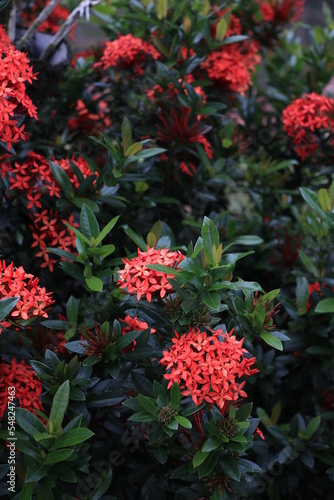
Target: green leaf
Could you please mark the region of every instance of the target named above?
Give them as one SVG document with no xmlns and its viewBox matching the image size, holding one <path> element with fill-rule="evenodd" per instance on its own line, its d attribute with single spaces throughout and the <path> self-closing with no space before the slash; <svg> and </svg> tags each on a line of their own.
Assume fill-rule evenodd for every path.
<svg viewBox="0 0 334 500">
<path fill-rule="evenodd" d="M 220 296 L 218 292 L 213 290 L 213 291 L 208 292 L 207 290 L 203 289 L 201 291 L 201 295 L 204 303 L 210 308 L 215 310 L 219 310 L 220 305 L 221 301 Z"/>
<path fill-rule="evenodd" d="M 265 319 L 265 308 L 263 302 L 260 302 L 255 308 L 252 314 L 252 327 L 255 333 L 259 333 L 262 331 Z"/>
<path fill-rule="evenodd" d="M 92 212 L 97 213 L 99 212 L 99 208 L 95 201 L 89 199 L 87 198 L 75 197 L 71 200 L 74 205 L 79 208 L 82 209 L 83 205 L 86 205 Z"/>
<path fill-rule="evenodd" d="M 59 388 L 54 396 L 52 405 L 50 413 L 49 422 L 47 428 L 47 430 L 56 434 L 57 434 L 61 427 L 65 413 L 67 409 L 69 401 L 70 387 L 69 381 L 67 379 Z"/>
<path fill-rule="evenodd" d="M 26 483 L 25 485 L 24 483 L 20 493 L 19 500 L 31 500 L 32 498 L 32 494 L 35 487 L 35 484 L 30 483 Z"/>
<path fill-rule="evenodd" d="M 75 233 L 79 240 L 84 242 L 91 246 L 91 241 L 76 228 L 72 226 L 66 221 L 64 221 L 64 223 L 71 231 Z"/>
<path fill-rule="evenodd" d="M 175 418 L 179 425 L 183 427 L 183 428 L 190 429 L 192 428 L 192 423 L 188 419 L 183 416 L 179 415 L 176 415 Z"/>
<path fill-rule="evenodd" d="M 214 262 L 213 249 L 213 244 L 217 249 L 220 243 L 219 234 L 216 226 L 209 218 L 205 216 L 203 222 L 202 228 L 202 232 L 201 237 L 202 235 L 203 248 L 205 259 L 208 265 L 212 266 Z"/>
<path fill-rule="evenodd" d="M 320 207 L 318 203 L 318 199 L 316 194 L 311 190 L 307 188 L 299 188 L 301 194 L 303 198 L 306 202 L 312 209 L 320 218 L 324 218 L 324 213 Z"/>
<path fill-rule="evenodd" d="M 158 415 L 158 409 L 156 405 L 152 400 L 152 399 L 146 396 L 139 394 L 138 396 L 138 400 L 142 408 L 155 417 L 159 416 Z"/>
<path fill-rule="evenodd" d="M 204 452 L 201 450 L 199 450 L 195 455 L 193 458 L 193 467 L 195 468 L 202 464 L 207 458 L 210 454 L 209 452 Z"/>
<path fill-rule="evenodd" d="M 334 298 L 328 298 L 320 301 L 317 305 L 315 309 L 315 312 L 320 313 L 334 313 Z"/>
<path fill-rule="evenodd" d="M 74 191 L 73 186 L 69 178 L 64 170 L 59 165 L 52 161 L 49 162 L 50 168 L 54 177 L 63 191 L 67 199 L 73 199 L 74 197 Z"/>
<path fill-rule="evenodd" d="M 143 147 L 143 144 L 137 142 L 133 144 L 125 151 L 125 157 L 131 157 L 135 155 L 141 151 Z"/>
<path fill-rule="evenodd" d="M 248 246 L 254 246 L 263 243 L 263 239 L 257 236 L 253 235 L 245 235 L 237 238 L 234 242 L 236 244 Z"/>
<path fill-rule="evenodd" d="M 237 409 L 236 413 L 236 417 L 238 421 L 238 422 L 245 421 L 249 416 L 252 410 L 253 404 L 254 403 L 248 403 Z"/>
<path fill-rule="evenodd" d="M 68 464 L 58 464 L 57 469 L 57 474 L 60 480 L 66 482 L 72 483 L 76 483 L 77 482 L 77 478 L 75 472 L 68 467 Z"/>
<path fill-rule="evenodd" d="M 209 437 L 204 443 L 202 447 L 202 451 L 205 452 L 210 452 L 214 450 L 215 450 L 221 446 L 222 442 L 219 438 L 215 437 Z"/>
<path fill-rule="evenodd" d="M 93 212 L 87 205 L 83 205 L 80 216 L 80 224 L 82 233 L 87 237 L 91 245 L 92 238 L 96 238 L 100 235 L 100 230 L 98 222 Z"/>
<path fill-rule="evenodd" d="M 113 474 L 112 469 L 109 465 L 103 472 L 97 484 L 92 492 L 88 498 L 90 499 L 88 500 L 97 500 L 101 498 L 108 490 L 111 484 L 112 480 L 112 476 Z"/>
<path fill-rule="evenodd" d="M 299 250 L 299 255 L 306 269 L 314 275 L 312 276 L 317 276 L 318 274 L 318 272 L 316 266 L 310 257 L 309 257 L 301 250 Z"/>
<path fill-rule="evenodd" d="M 222 468 L 225 473 L 232 479 L 239 481 L 241 476 L 241 473 L 238 466 L 236 461 L 233 459 L 229 457 L 224 457 L 221 462 Z"/>
<path fill-rule="evenodd" d="M 198 470 L 198 475 L 200 479 L 209 476 L 215 467 L 218 461 L 220 456 L 220 452 L 211 452 L 209 455 L 208 459 L 202 464 L 200 466 Z"/>
<path fill-rule="evenodd" d="M 304 436 L 306 440 L 310 440 L 313 435 L 319 427 L 321 422 L 321 417 L 319 414 L 318 416 L 312 419 L 308 424 L 304 432 Z"/>
<path fill-rule="evenodd" d="M 269 345 L 281 351 L 283 351 L 283 346 L 281 341 L 276 337 L 274 335 L 269 333 L 265 331 L 262 331 L 260 334 L 261 338 Z"/>
<path fill-rule="evenodd" d="M 228 27 L 228 22 L 224 17 L 222 18 L 221 18 L 217 24 L 216 29 L 216 34 L 215 36 L 216 40 L 220 41 L 224 41 L 223 40 L 226 34 Z"/>
<path fill-rule="evenodd" d="M 181 396 L 181 391 L 178 383 L 174 383 L 170 391 L 170 405 L 174 410 L 178 412 L 180 408 Z"/>
<path fill-rule="evenodd" d="M 142 332 L 138 331 L 131 331 L 129 332 L 128 332 L 117 340 L 115 343 L 116 349 L 119 350 L 123 349 L 133 342 L 139 335 Z"/>
<path fill-rule="evenodd" d="M 44 462 L 45 465 L 52 464 L 64 461 L 68 459 L 73 453 L 75 449 L 61 449 L 63 450 L 58 450 L 48 453 Z"/>
<path fill-rule="evenodd" d="M 72 327 L 76 327 L 77 323 L 78 315 L 78 309 L 75 298 L 71 295 L 66 305 L 66 316 L 69 322 Z"/>
<path fill-rule="evenodd" d="M 41 433 L 46 431 L 46 429 L 42 422 L 33 414 L 27 410 L 19 408 L 17 408 L 15 418 L 16 416 L 16 421 L 23 430 L 30 435 L 33 436 L 36 434 Z"/>
<path fill-rule="evenodd" d="M 117 222 L 120 216 L 116 216 L 104 227 L 100 233 L 95 239 L 95 245 L 97 245 L 101 243 L 102 241 L 109 233 L 113 228 Z"/>
<path fill-rule="evenodd" d="M 333 210 L 332 209 L 331 204 L 331 200 L 328 193 L 326 189 L 322 188 L 321 188 L 318 193 L 318 199 L 321 207 L 324 212 Z"/>
<path fill-rule="evenodd" d="M 103 284 L 102 280 L 94 276 L 92 276 L 90 277 L 85 279 L 86 284 L 89 289 L 96 292 L 101 292 L 103 289 Z"/>
<path fill-rule="evenodd" d="M 151 148 L 142 151 L 135 155 L 126 159 L 125 163 L 131 163 L 140 159 L 144 159 L 152 157 L 158 155 L 167 151 L 166 149 L 160 148 Z"/>
<path fill-rule="evenodd" d="M 125 156 L 128 149 L 132 144 L 132 131 L 130 122 L 126 116 L 122 122 L 121 131 L 123 143 L 123 148 L 124 154 Z"/>
<path fill-rule="evenodd" d="M 154 420 L 154 417 L 149 413 L 145 411 L 142 411 L 138 412 L 128 418 L 129 421 L 142 422 L 149 422 Z"/>
<path fill-rule="evenodd" d="M 26 475 L 25 479 L 25 483 L 33 483 L 41 480 L 47 473 L 49 469 L 49 467 L 48 466 L 43 464 L 44 465 L 34 463 L 34 464 L 28 466 L 27 474 Z"/>
<path fill-rule="evenodd" d="M 148 264 L 147 267 L 155 270 L 173 275 L 177 275 L 178 274 L 178 270 L 170 267 L 168 266 L 157 264 Z"/>
<path fill-rule="evenodd" d="M 95 434 L 87 428 L 75 428 L 68 431 L 61 436 L 57 438 L 50 450 L 51 451 L 57 450 L 61 448 L 65 448 L 79 444 L 91 438 Z"/>
<path fill-rule="evenodd" d="M 297 277 L 296 297 L 298 312 L 302 313 L 306 312 L 306 306 L 308 301 L 309 295 L 309 285 L 307 279 L 304 277 Z"/>
<path fill-rule="evenodd" d="M 2 299 L 0 301 L 0 321 L 1 321 L 9 315 L 16 305 L 17 303 L 20 299 L 20 297 L 12 297 L 8 298 Z"/>
<path fill-rule="evenodd" d="M 147 244 L 143 238 L 135 233 L 128 225 L 123 225 L 123 228 L 125 232 L 136 245 L 143 251 L 147 251 Z"/>
<path fill-rule="evenodd" d="M 280 292 L 280 289 L 276 289 L 269 292 L 267 293 L 262 296 L 262 301 L 263 303 L 266 299 L 269 302 L 271 302 L 277 297 Z"/>
</svg>

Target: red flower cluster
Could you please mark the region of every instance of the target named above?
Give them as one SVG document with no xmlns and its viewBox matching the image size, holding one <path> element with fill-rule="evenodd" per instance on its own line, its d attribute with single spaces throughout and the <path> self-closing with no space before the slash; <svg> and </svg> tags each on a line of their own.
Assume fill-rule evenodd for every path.
<svg viewBox="0 0 334 500">
<path fill-rule="evenodd" d="M 131 315 L 126 315 L 124 319 L 118 318 L 121 322 L 122 326 L 121 331 L 122 336 L 131 331 L 144 331 L 148 328 L 148 324 L 146 322 L 138 320 L 137 316 L 133 317 L 129 316 Z M 131 350 L 133 350 L 136 344 L 136 340 L 134 340 L 130 345 L 123 349 L 124 354 L 125 353 Z M 151 334 L 155 333 L 157 331 L 151 327 L 151 331 L 150 329 Z"/>
<path fill-rule="evenodd" d="M 56 5 L 46 20 L 38 26 L 38 31 L 43 32 L 50 32 L 53 34 L 57 32 L 60 28 L 64 21 L 66 21 L 69 15 L 70 15 L 70 11 L 65 7 L 60 5 Z M 50 2 L 50 0 L 47 1 L 43 0 L 35 0 L 34 3 L 29 3 L 29 6 L 27 7 L 19 13 L 20 15 L 21 21 L 24 25 L 29 26 L 36 18 L 39 14 Z M 73 26 L 71 29 L 71 34 L 73 37 L 75 28 Z"/>
<path fill-rule="evenodd" d="M 94 128 L 94 132 L 103 132 L 107 128 L 109 128 L 112 124 L 108 114 L 110 110 L 106 101 L 102 100 L 96 103 L 97 110 L 94 114 L 88 110 L 86 105 L 82 99 L 79 99 L 76 104 L 76 108 L 77 116 L 69 119 L 67 125 L 69 129 L 76 130 L 84 130 L 90 133 Z M 91 98 L 95 101 L 100 98 L 100 94 L 96 94 Z"/>
<path fill-rule="evenodd" d="M 103 66 L 103 70 L 112 67 L 118 70 L 131 68 L 136 75 L 144 74 L 144 70 L 141 65 L 151 57 L 157 61 L 160 57 L 160 53 L 156 50 L 152 44 L 130 34 L 123 36 L 118 34 L 118 39 L 110 42 L 106 42 L 105 50 L 100 62 L 95 64 L 94 67 L 99 67 Z"/>
<path fill-rule="evenodd" d="M 317 133 L 325 130 L 334 131 L 334 121 L 330 114 L 334 108 L 334 99 L 314 93 L 311 93 L 295 100 L 283 110 L 282 119 L 284 125 L 284 129 L 288 136 L 292 138 L 295 145 L 295 151 L 303 160 L 317 151 L 319 147 L 319 137 Z"/>
<path fill-rule="evenodd" d="M 213 159 L 213 154 L 211 146 L 204 135 L 210 130 L 210 127 L 202 125 L 200 120 L 196 118 L 194 121 L 190 122 L 191 111 L 193 110 L 183 107 L 178 111 L 174 108 L 173 108 L 160 114 L 158 117 L 162 124 L 156 126 L 157 130 L 157 136 L 160 141 L 170 143 L 177 143 L 186 144 L 193 143 L 202 144 L 209 159 Z"/>
<path fill-rule="evenodd" d="M 218 49 L 211 52 L 201 64 L 201 66 L 207 73 L 209 78 L 214 82 L 225 87 L 234 92 L 238 92 L 243 96 L 251 83 L 251 75 L 260 62 L 261 58 L 258 52 L 259 47 L 257 42 L 253 40 L 248 40 L 240 42 L 234 43 L 223 46 Z M 225 37 L 241 34 L 241 22 L 233 15 L 231 15 L 231 21 Z"/>
<path fill-rule="evenodd" d="M 143 294 L 150 303 L 152 296 L 159 296 L 162 298 L 168 293 L 172 292 L 172 285 L 166 280 L 173 277 L 173 275 L 147 268 L 147 264 L 158 264 L 167 266 L 176 269 L 181 261 L 185 258 L 179 251 L 175 252 L 165 249 L 157 249 L 148 247 L 147 251 L 142 251 L 138 249 L 138 257 L 131 260 L 127 258 L 123 259 L 125 266 L 124 270 L 119 271 L 119 278 L 118 283 L 122 289 L 126 289 L 128 293 L 136 293 L 138 301 Z"/>
<path fill-rule="evenodd" d="M 224 333 L 220 330 L 210 330 L 210 335 L 195 328 L 190 328 L 188 333 L 180 335 L 176 332 L 176 337 L 172 339 L 173 344 L 168 351 L 163 351 L 164 356 L 159 362 L 166 367 L 167 371 L 171 369 L 170 373 L 164 375 L 165 379 L 169 380 L 168 389 L 176 382 L 180 385 L 181 393 L 185 396 L 191 396 L 196 405 L 200 405 L 203 400 L 211 404 L 215 403 L 221 410 L 229 402 L 235 402 L 238 398 L 248 396 L 243 389 L 245 382 L 237 382 L 242 376 L 250 376 L 258 372 L 257 368 L 252 368 L 257 358 L 245 358 L 248 351 L 242 348 L 243 340 L 238 341 L 233 334 L 233 330 L 229 333 Z"/>
<path fill-rule="evenodd" d="M 28 202 L 28 209 L 34 206 L 38 208 L 43 208 L 39 200 L 44 192 L 48 192 L 50 196 L 61 197 L 61 189 L 52 174 L 48 160 L 44 157 L 31 151 L 27 155 L 27 159 L 22 165 L 15 163 L 14 167 L 9 163 L 2 162 L 1 166 L 2 176 L 7 173 L 11 184 L 10 189 L 17 189 L 23 192 L 27 198 Z M 55 162 L 61 166 L 68 176 L 75 189 L 79 187 L 80 183 L 72 169 L 68 159 L 55 160 Z M 93 175 L 87 164 L 86 160 L 80 157 L 76 160 L 73 156 L 71 160 L 80 171 L 84 178 Z"/>
<path fill-rule="evenodd" d="M 50 254 L 46 247 L 54 247 L 69 252 L 73 251 L 75 248 L 75 234 L 66 227 L 64 223 L 67 222 L 71 225 L 78 228 L 79 224 L 74 221 L 74 217 L 73 213 L 67 220 L 56 212 L 49 211 L 46 209 L 41 212 L 35 212 L 31 214 L 33 221 L 33 225 L 30 226 L 34 240 L 35 240 L 30 247 L 39 247 L 40 251 L 36 253 L 36 257 L 43 258 L 44 262 L 41 264 L 41 268 L 47 267 L 52 273 L 57 259 L 50 258 Z"/>
<path fill-rule="evenodd" d="M 26 273 L 22 266 L 18 268 L 14 268 L 12 263 L 7 266 L 5 261 L 0 262 L 0 299 L 12 297 L 19 297 L 19 300 L 14 308 L 5 320 L 0 321 L 0 332 L 3 326 L 5 329 L 11 325 L 11 321 L 26 320 L 36 317 L 48 317 L 46 311 L 54 302 L 51 298 L 52 292 L 46 292 L 45 288 L 39 286 L 39 279 L 30 274 Z"/>
<path fill-rule="evenodd" d="M 260 8 L 264 21 L 272 23 L 278 25 L 283 25 L 289 22 L 293 23 L 300 19 L 303 16 L 305 0 L 264 0 L 266 1 L 259 0 L 260 4 Z"/>
<path fill-rule="evenodd" d="M 0 421 L 7 407 L 8 396 L 10 387 L 15 387 L 15 398 L 19 399 L 20 407 L 30 411 L 36 415 L 35 410 L 43 411 L 43 407 L 40 398 L 42 391 L 42 384 L 36 373 L 30 366 L 25 364 L 24 359 L 19 364 L 14 357 L 10 364 L 2 362 L 0 366 Z"/>
<path fill-rule="evenodd" d="M 163 104 L 167 101 L 172 101 L 179 94 L 179 90 L 175 87 L 174 83 L 169 83 L 166 89 L 158 84 L 153 86 L 153 88 L 149 90 L 146 90 L 146 95 L 150 100 L 155 101 L 159 100 L 159 104 Z M 192 74 L 189 74 L 184 77 L 184 82 L 181 78 L 178 80 L 181 85 L 182 82 L 182 87 L 185 95 L 188 96 L 188 91 L 185 84 L 191 84 L 196 80 Z M 201 104 L 205 104 L 207 98 L 206 94 L 203 89 L 199 86 L 193 87 L 194 91 L 201 99 Z M 163 99 L 164 103 L 160 103 L 161 99 Z"/>
<path fill-rule="evenodd" d="M 26 140 L 30 135 L 24 131 L 24 125 L 19 126 L 19 117 L 27 113 L 32 117 L 37 119 L 37 109 L 32 103 L 31 99 L 26 95 L 26 82 L 30 83 L 37 77 L 33 74 L 27 55 L 15 49 L 2 26 L 0 24 L 0 141 L 6 144 L 9 152 L 13 143 L 17 143 L 19 139 Z"/>
</svg>

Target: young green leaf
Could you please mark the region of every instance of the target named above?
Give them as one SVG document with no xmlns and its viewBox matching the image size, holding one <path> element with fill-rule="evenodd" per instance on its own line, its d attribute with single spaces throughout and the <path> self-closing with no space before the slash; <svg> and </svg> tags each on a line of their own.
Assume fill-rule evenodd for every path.
<svg viewBox="0 0 334 500">
<path fill-rule="evenodd" d="M 70 385 L 67 379 L 59 388 L 54 396 L 52 405 L 50 413 L 49 422 L 46 429 L 50 432 L 57 434 L 60 429 L 69 403 Z"/>
</svg>

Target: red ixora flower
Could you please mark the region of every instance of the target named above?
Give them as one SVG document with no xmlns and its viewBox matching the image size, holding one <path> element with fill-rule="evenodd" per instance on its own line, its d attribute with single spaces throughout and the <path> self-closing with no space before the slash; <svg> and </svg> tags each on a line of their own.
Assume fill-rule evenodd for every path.
<svg viewBox="0 0 334 500">
<path fill-rule="evenodd" d="M 281 25 L 285 24 L 289 22 L 293 23 L 300 19 L 303 16 L 305 0 L 264 0 L 266 1 L 259 0 L 260 8 L 264 21 Z"/>
<path fill-rule="evenodd" d="M 334 121 L 331 113 L 334 108 L 334 99 L 321 95 L 315 93 L 311 93 L 295 100 L 283 110 L 282 117 L 282 121 L 284 126 L 284 130 L 292 139 L 295 146 L 295 151 L 303 160 L 318 150 L 320 143 L 319 133 L 325 131 L 334 132 Z"/>
<path fill-rule="evenodd" d="M 48 317 L 46 311 L 54 302 L 51 298 L 52 292 L 46 292 L 45 288 L 39 286 L 39 278 L 36 278 L 31 274 L 26 273 L 22 266 L 18 268 L 14 268 L 13 263 L 6 265 L 5 261 L 0 262 L 0 299 L 12 297 L 19 297 L 19 301 L 6 319 L 0 321 L 0 333 L 3 326 L 5 329 L 11 325 L 11 321 L 26 320 L 37 317 Z"/>
<path fill-rule="evenodd" d="M 195 143 L 202 144 L 209 159 L 213 159 L 213 154 L 211 146 L 204 135 L 209 131 L 211 127 L 202 125 L 200 120 L 196 117 L 192 122 L 190 119 L 191 113 L 191 109 L 183 107 L 178 111 L 174 108 L 173 108 L 160 114 L 158 117 L 162 124 L 156 126 L 157 132 L 157 137 L 161 142 L 186 144 Z"/>
<path fill-rule="evenodd" d="M 253 40 L 246 40 L 239 42 L 225 45 L 211 52 L 201 64 L 201 68 L 205 70 L 212 81 L 219 85 L 221 85 L 231 91 L 244 95 L 251 83 L 251 76 L 261 59 L 259 52 L 259 44 Z M 225 37 L 236 35 L 241 35 L 242 28 L 240 20 L 232 14 L 230 24 Z M 217 11 L 222 15 L 226 14 L 226 9 L 223 11 Z M 215 25 L 212 29 L 214 37 L 215 29 Z"/>
<path fill-rule="evenodd" d="M 63 250 L 67 252 L 71 252 L 76 248 L 75 241 L 75 235 L 71 230 L 66 227 L 65 222 L 67 222 L 74 227 L 78 228 L 79 224 L 74 221 L 74 216 L 73 214 L 67 219 L 56 211 L 55 212 L 46 210 L 40 211 L 34 211 L 31 215 L 34 224 L 30 227 L 34 241 L 30 247 L 39 247 L 39 252 L 36 253 L 36 257 L 43 258 L 44 262 L 41 264 L 41 268 L 47 267 L 50 272 L 53 272 L 56 259 L 50 257 L 50 253 L 47 249 L 47 247 L 52 247 Z"/>
<path fill-rule="evenodd" d="M 137 75 L 145 73 L 142 64 L 150 58 L 157 60 L 160 58 L 160 53 L 156 50 L 152 44 L 130 34 L 123 36 L 118 34 L 118 39 L 106 42 L 106 46 L 102 57 L 100 61 L 93 66 L 95 67 L 99 67 L 103 66 L 103 70 L 112 67 L 118 70 L 126 69 L 130 68 Z"/>
<path fill-rule="evenodd" d="M 175 252 L 168 249 L 157 249 L 148 247 L 147 251 L 142 251 L 138 248 L 138 256 L 130 260 L 126 258 L 123 261 L 125 265 L 124 270 L 118 271 L 119 275 L 118 283 L 122 289 L 126 289 L 128 293 L 137 293 L 137 300 L 140 300 L 141 296 L 146 296 L 146 299 L 150 302 L 153 296 L 163 297 L 172 291 L 172 286 L 167 280 L 173 277 L 173 275 L 151 269 L 146 266 L 149 264 L 158 264 L 167 266 L 176 269 L 178 265 L 185 257 L 179 251 Z"/>
<path fill-rule="evenodd" d="M 190 328 L 188 333 L 180 335 L 176 332 L 169 350 L 163 351 L 163 358 L 159 361 L 170 372 L 163 375 L 165 379 L 169 380 L 168 389 L 176 382 L 180 385 L 181 393 L 185 396 L 191 396 L 196 405 L 200 405 L 203 400 L 211 404 L 215 403 L 222 411 L 225 405 L 247 396 L 243 388 L 245 381 L 239 382 L 240 378 L 258 373 L 258 369 L 252 367 L 256 361 L 256 357 L 246 358 L 247 350 L 242 348 L 243 340 L 238 341 L 233 334 L 233 330 L 229 333 L 225 333 L 221 330 L 210 330 L 211 333 L 201 332 L 199 328 Z"/>
<path fill-rule="evenodd" d="M 131 331 L 144 331 L 150 327 L 146 322 L 138 320 L 137 316 L 133 317 L 127 314 L 124 319 L 118 318 L 121 323 L 121 332 L 122 336 Z M 125 353 L 131 350 L 133 350 L 136 344 L 136 339 L 131 344 L 124 348 L 123 351 Z M 157 331 L 153 328 L 151 328 L 150 331 L 151 335 Z"/>
<path fill-rule="evenodd" d="M 19 400 L 20 408 L 30 411 L 36 415 L 35 409 L 43 411 L 43 407 L 40 398 L 42 391 L 42 383 L 33 369 L 28 365 L 26 365 L 24 359 L 19 364 L 14 356 L 10 363 L 1 362 L 0 367 L 0 421 L 7 407 L 9 388 L 15 387 L 15 393 L 14 397 Z"/>
<path fill-rule="evenodd" d="M 24 131 L 24 125 L 19 125 L 19 118 L 27 113 L 32 117 L 37 119 L 37 110 L 26 93 L 26 82 L 31 83 L 37 77 L 33 73 L 26 54 L 15 49 L 7 35 L 3 26 L 0 25 L 0 141 L 6 144 L 9 152 L 13 143 L 17 143 L 20 139 L 25 140 L 29 138 L 29 134 Z"/>
<path fill-rule="evenodd" d="M 43 156 L 30 151 L 27 155 L 26 160 L 21 165 L 16 162 L 13 166 L 10 161 L 3 161 L 0 165 L 2 177 L 7 174 L 10 184 L 10 190 L 16 189 L 22 192 L 28 201 L 28 209 L 35 207 L 41 209 L 41 196 L 46 193 L 57 198 L 61 197 L 61 189 L 54 177 L 51 170 L 49 161 Z M 86 161 L 82 157 L 78 157 L 76 160 L 74 156 L 70 159 L 66 159 L 54 160 L 66 173 L 75 190 L 81 183 L 71 167 L 71 162 L 77 168 L 84 179 L 90 176 L 97 175 L 97 173 L 93 174 Z"/>
</svg>

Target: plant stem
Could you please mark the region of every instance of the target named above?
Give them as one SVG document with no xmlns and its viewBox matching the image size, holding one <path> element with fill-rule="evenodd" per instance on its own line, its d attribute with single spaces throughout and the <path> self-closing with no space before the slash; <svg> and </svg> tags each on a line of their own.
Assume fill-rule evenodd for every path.
<svg viewBox="0 0 334 500">
<path fill-rule="evenodd" d="M 59 1 L 60 0 L 51 0 L 51 2 L 43 9 L 39 15 L 34 21 L 23 36 L 19 41 L 16 48 L 20 49 L 26 45 L 31 37 L 36 32 L 38 28 L 49 16 L 56 6 Z"/>
</svg>

